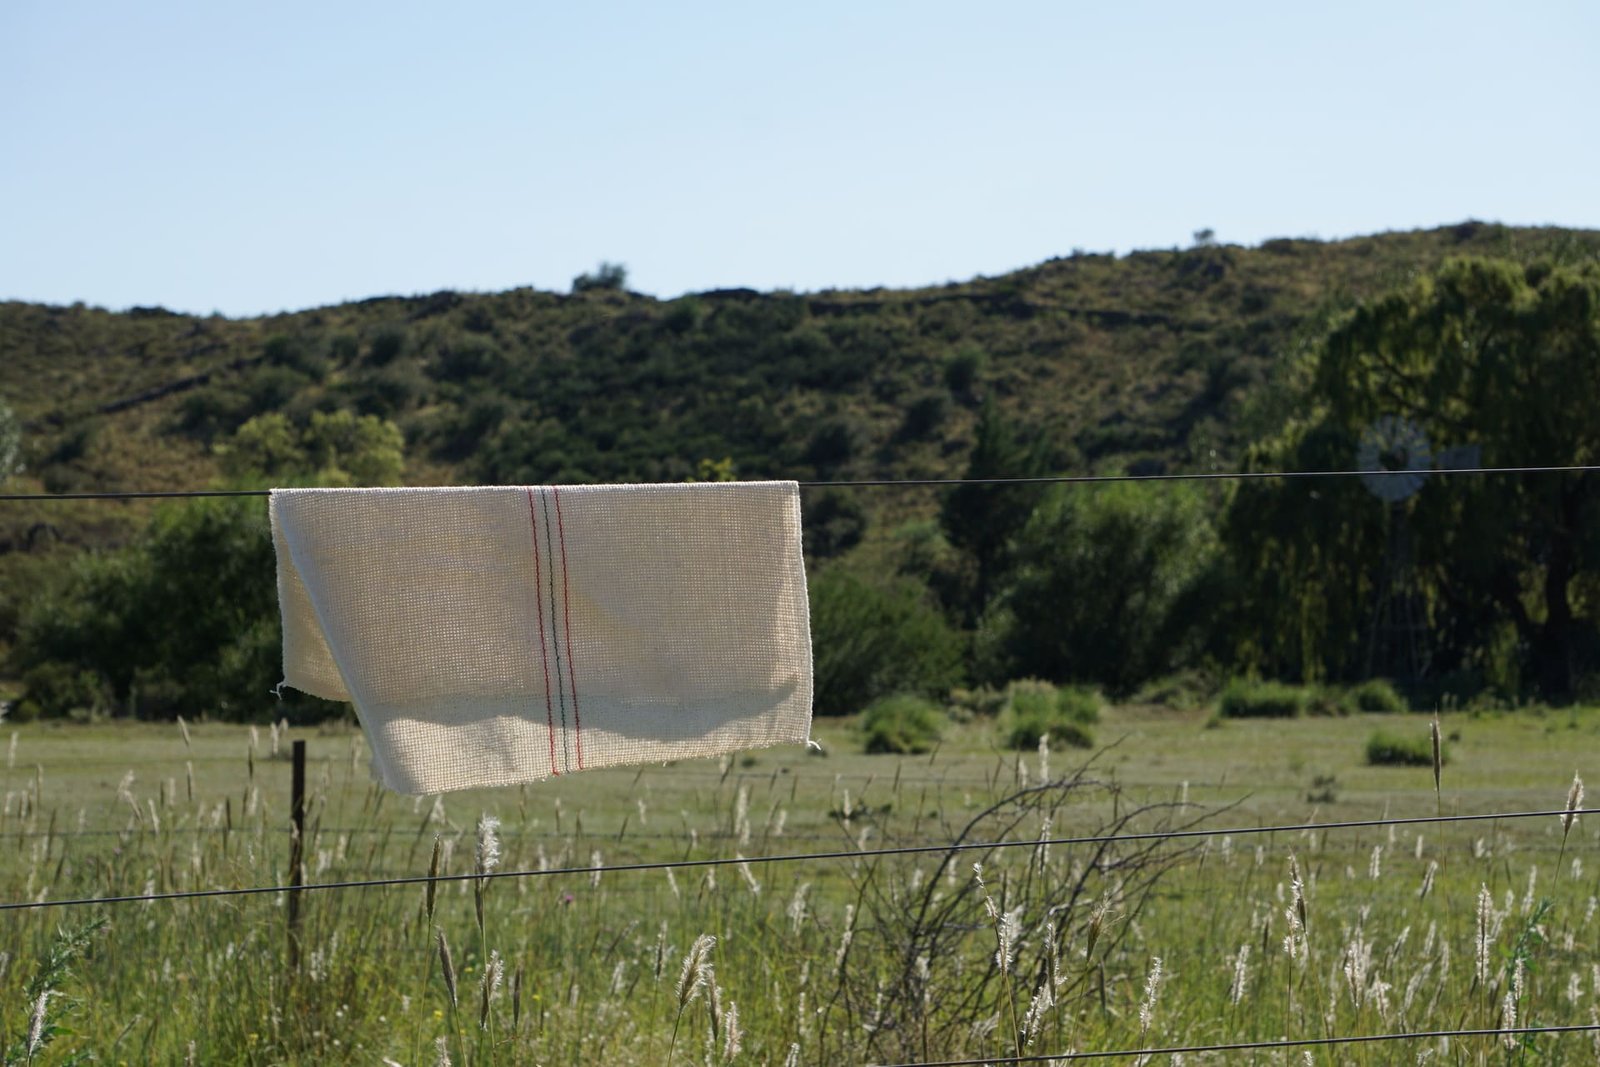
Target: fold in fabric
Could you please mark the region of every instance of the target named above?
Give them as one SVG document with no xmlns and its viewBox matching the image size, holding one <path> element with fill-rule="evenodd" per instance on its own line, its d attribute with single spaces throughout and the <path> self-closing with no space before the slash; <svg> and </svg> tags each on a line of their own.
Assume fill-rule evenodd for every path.
<svg viewBox="0 0 1600 1067">
<path fill-rule="evenodd" d="M 409 795 L 517 784 L 593 768 L 701 757 L 809 739 L 812 700 L 812 657 L 796 482 L 756 482 L 609 486 L 273 490 L 271 512 L 282 616 L 285 683 L 315 696 L 352 702 L 372 748 L 374 775 L 389 788 Z"/>
</svg>

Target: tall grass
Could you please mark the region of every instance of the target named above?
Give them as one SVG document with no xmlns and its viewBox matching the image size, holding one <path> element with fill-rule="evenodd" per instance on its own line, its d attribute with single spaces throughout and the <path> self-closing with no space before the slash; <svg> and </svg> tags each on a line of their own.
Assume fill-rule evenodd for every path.
<svg viewBox="0 0 1600 1067">
<path fill-rule="evenodd" d="M 263 896 L 10 913 L 0 939 L 0 1048 L 26 1047 L 61 925 L 103 916 L 109 924 L 78 939 L 71 975 L 55 978 L 40 1028 L 53 1027 L 39 1061 L 85 1051 L 108 1063 L 435 1063 L 442 1049 L 454 1064 L 895 1062 L 1474 1025 L 1584 1023 L 1600 999 L 1594 834 L 1576 819 L 1401 833 L 1394 828 L 1258 838 L 1047 844 L 1051 837 L 1189 827 L 1214 816 L 1201 801 L 1127 785 L 1119 751 L 1021 776 L 1032 755 L 983 755 L 993 728 L 977 726 L 964 754 L 858 760 L 846 778 L 836 757 L 740 766 L 736 761 L 592 777 L 583 791 L 510 790 L 414 803 L 367 785 L 360 741 L 322 736 L 312 774 L 305 853 L 310 881 L 424 874 L 469 876 L 459 882 L 313 893 L 304 898 L 301 968 L 289 970 L 283 899 Z M 10 901 L 282 883 L 288 859 L 283 762 L 242 730 L 195 724 L 130 767 L 46 765 L 29 733 L 0 789 L 0 898 Z M 980 845 L 1006 840 L 1027 846 L 804 864 L 494 878 L 487 875 L 637 861 L 940 842 Z M 1592 1063 L 1594 1049 L 1575 1037 L 1531 1039 L 1510 1054 L 1496 1040 L 1340 1049 L 1317 1062 L 1404 1063 L 1431 1049 L 1436 1063 Z M 1548 807 L 1577 806 L 1565 775 L 1550 775 Z M 1427 769 L 1372 772 L 1414 776 L 1412 799 L 1426 797 Z"/>
</svg>

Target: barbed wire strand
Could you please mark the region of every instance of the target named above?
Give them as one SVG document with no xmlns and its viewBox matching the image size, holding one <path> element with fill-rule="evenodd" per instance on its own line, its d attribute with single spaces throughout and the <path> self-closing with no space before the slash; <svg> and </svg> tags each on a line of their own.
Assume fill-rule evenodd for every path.
<svg viewBox="0 0 1600 1067">
<path fill-rule="evenodd" d="M 799 488 L 940 487 L 1099 484 L 1133 482 L 1216 481 L 1252 481 L 1278 479 L 1429 476 L 1434 475 L 1478 475 L 1600 472 L 1600 465 L 1547 465 L 1537 466 L 1357 470 L 1182 472 L 1148 474 L 1068 475 L 1021 477 L 825 480 L 798 481 Z M 101 491 L 57 493 L 0 493 L 0 502 L 258 497 L 270 496 L 272 489 L 205 490 Z"/>
<path fill-rule="evenodd" d="M 1191 828 L 1186 830 L 1054 839 L 1032 839 L 964 844 L 947 842 L 897 847 L 927 852 L 992 847 L 1113 843 L 1117 841 L 1188 837 L 1197 838 L 1380 827 L 1413 824 L 1442 824 L 1542 817 L 1579 817 L 1585 814 L 1600 814 L 1600 808 L 1560 809 L 1479 813 L 1278 824 L 1256 827 Z M 182 834 L 191 833 L 252 834 L 260 832 L 291 834 L 291 827 L 255 826 L 169 826 L 160 830 L 141 825 L 116 828 L 33 830 L 0 828 L 0 839 L 65 838 Z M 590 829 L 553 834 L 521 827 L 501 827 L 500 836 L 507 838 L 537 837 L 602 841 L 619 837 L 616 829 Z M 317 835 L 376 835 L 412 832 L 408 826 L 395 829 L 357 826 L 317 826 Z M 684 835 L 676 831 L 629 831 L 621 840 L 682 840 Z M 780 837 L 796 840 L 825 840 L 837 835 L 808 832 L 786 832 Z M 701 839 L 724 840 L 737 836 L 732 830 L 701 830 Z M 749 857 L 715 861 L 724 863 L 781 861 L 789 856 Z M 472 832 L 468 825 L 449 825 L 435 832 L 461 835 Z M 850 853 L 863 856 L 890 853 L 893 848 Z M 568 873 L 594 872 L 597 868 L 582 868 Z M 1190 802 L 1187 807 L 1197 809 L 1201 806 Z M 603 873 L 612 868 L 598 868 Z"/>
<path fill-rule="evenodd" d="M 239 887 L 143 894 L 0 903 L 0 912 L 11 911 L 283 893 L 300 893 L 321 891 L 571 875 L 595 876 L 610 873 L 807 862 L 1023 848 L 1059 847 L 1280 833 L 1301 833 L 1333 829 L 1366 828 L 1394 825 L 1435 824 L 1548 817 L 1563 818 L 1600 814 L 1600 808 L 1563 808 L 1538 811 L 1424 816 L 1273 825 L 1261 827 L 1195 828 L 1179 830 L 979 842 L 961 842 L 817 852 L 637 862 L 606 865 L 554 867 L 544 869 L 437 875 L 422 875 L 303 884 Z"/>
<path fill-rule="evenodd" d="M 1393 1041 L 1450 1038 L 1491 1037 L 1504 1038 L 1509 1036 L 1600 1032 L 1600 1023 L 1489 1029 L 1467 1029 L 1420 1031 L 1384 1034 L 1352 1035 L 1250 1042 L 1239 1042 L 1154 1048 L 1052 1053 L 1017 1056 L 987 1056 L 983 1058 L 911 1062 L 880 1067 L 979 1067 L 995 1064 L 1014 1064 L 1109 1058 L 1144 1057 L 1179 1054 L 1283 1049 Z"/>
</svg>

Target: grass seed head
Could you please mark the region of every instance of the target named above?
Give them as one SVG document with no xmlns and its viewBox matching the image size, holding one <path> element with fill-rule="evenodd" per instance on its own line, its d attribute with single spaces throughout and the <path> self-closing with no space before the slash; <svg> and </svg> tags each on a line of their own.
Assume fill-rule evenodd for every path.
<svg viewBox="0 0 1600 1067">
<path fill-rule="evenodd" d="M 488 875 L 497 869 L 501 859 L 501 850 L 498 832 L 501 821 L 496 817 L 486 813 L 480 816 L 477 827 L 476 870 L 480 876 Z"/>
<path fill-rule="evenodd" d="M 730 1001 L 723 1015 L 723 1057 L 726 1062 L 730 1062 L 737 1057 L 742 1049 L 742 1032 L 740 1028 L 737 1004 Z"/>
<path fill-rule="evenodd" d="M 440 835 L 436 835 L 433 845 L 428 874 L 429 880 L 425 886 L 425 909 L 426 921 L 431 925 L 435 912 L 437 884 L 434 880 L 438 877 L 440 870 L 442 847 L 442 840 Z"/>
<path fill-rule="evenodd" d="M 437 945 L 444 981 L 452 1009 L 459 1007 L 456 971 L 447 939 L 442 928 L 436 930 Z"/>
<path fill-rule="evenodd" d="M 26 1045 L 26 1053 L 30 1060 L 43 1044 L 48 1002 L 54 991 L 47 988 L 40 992 L 32 1008 Z"/>
<path fill-rule="evenodd" d="M 485 965 L 480 984 L 480 1014 L 479 1025 L 481 1030 L 488 1030 L 488 1025 L 491 1001 L 497 994 L 503 979 L 503 962 L 498 951 L 494 949 Z"/>
<path fill-rule="evenodd" d="M 1152 957 L 1150 969 L 1147 975 L 1143 997 L 1139 1010 L 1139 1016 L 1141 1035 L 1148 1033 L 1153 1017 L 1153 1011 L 1158 998 L 1162 977 L 1162 961 L 1160 957 Z"/>
<path fill-rule="evenodd" d="M 680 1010 L 686 1007 L 699 993 L 706 984 L 709 973 L 709 954 L 717 941 L 714 936 L 703 934 L 697 937 L 685 957 L 675 993 Z"/>
<path fill-rule="evenodd" d="M 1577 819 L 1576 811 L 1582 806 L 1584 794 L 1584 787 L 1580 776 L 1575 772 L 1572 784 L 1569 789 L 1565 813 L 1561 816 L 1564 839 Z"/>
</svg>

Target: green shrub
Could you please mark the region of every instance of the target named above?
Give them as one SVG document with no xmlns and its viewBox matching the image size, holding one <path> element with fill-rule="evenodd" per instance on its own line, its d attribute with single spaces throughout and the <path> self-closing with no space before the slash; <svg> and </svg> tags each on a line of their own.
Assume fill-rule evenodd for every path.
<svg viewBox="0 0 1600 1067">
<path fill-rule="evenodd" d="M 3 400 L 0 400 L 0 485 L 21 467 L 21 447 L 22 443 L 21 422 Z"/>
<path fill-rule="evenodd" d="M 1216 550 L 1206 497 L 1193 487 L 1126 484 L 1051 488 L 998 559 L 1011 565 L 1010 574 L 999 584 L 996 621 L 1001 649 L 1012 673 L 1099 684 L 1120 697 L 1189 660 L 1200 637 L 1194 622 L 1209 610 L 1202 595 Z"/>
<path fill-rule="evenodd" d="M 1384 713 L 1401 713 L 1409 710 L 1407 702 L 1387 679 L 1372 679 L 1352 688 L 1348 694 L 1349 701 L 1355 709 L 1363 712 Z"/>
<path fill-rule="evenodd" d="M 110 710 L 111 699 L 106 687 L 96 673 L 68 663 L 49 661 L 32 666 L 23 675 L 25 698 L 18 707 L 31 708 L 34 717 L 61 718 L 77 712 L 100 714 Z M 19 722 L 23 716 L 14 716 Z"/>
<path fill-rule="evenodd" d="M 1006 743 L 1009 748 L 1021 751 L 1031 750 L 1037 748 L 1040 738 L 1048 735 L 1054 745 L 1081 748 L 1092 748 L 1094 743 L 1092 731 L 1086 726 L 1068 721 L 1052 721 L 1042 718 L 1028 718 L 1018 717 L 1012 720 L 1010 728 L 1006 735 Z"/>
<path fill-rule="evenodd" d="M 867 709 L 862 720 L 866 753 L 916 754 L 931 751 L 940 740 L 945 723 L 945 716 L 930 700 L 913 694 L 898 694 L 881 699 Z"/>
<path fill-rule="evenodd" d="M 257 508 L 241 508 L 236 501 L 207 501 L 159 510 L 148 527 L 129 547 L 85 558 L 53 588 L 30 601 L 22 611 L 10 660 L 24 683 L 23 699 L 45 718 L 125 712 L 155 718 L 212 716 L 220 719 L 313 721 L 343 712 L 342 706 L 290 690 L 278 700 L 269 695 L 283 674 L 272 540 L 265 515 Z"/>
<path fill-rule="evenodd" d="M 881 697 L 898 692 L 913 692 L 940 699 L 961 680 L 962 638 L 930 602 L 925 587 L 907 578 L 873 582 L 838 566 L 824 568 L 809 584 L 815 664 L 815 707 L 818 715 L 844 715 L 860 710 Z"/>
<path fill-rule="evenodd" d="M 1098 722 L 1102 700 L 1098 691 L 1082 687 L 1057 687 L 1035 680 L 1023 680 L 1012 684 L 1008 692 L 1008 712 L 1004 728 L 1007 745 L 1015 750 L 1036 748 L 1041 737 L 1048 735 L 1053 742 L 1073 747 L 1093 747 L 1093 737 L 1088 726 Z"/>
<path fill-rule="evenodd" d="M 1349 715 L 1355 708 L 1352 692 L 1339 687 L 1318 686 L 1308 688 L 1308 702 L 1305 710 L 1308 715 L 1326 717 L 1341 717 Z"/>
<path fill-rule="evenodd" d="M 948 394 L 941 392 L 927 392 L 918 396 L 907 405 L 902 423 L 897 433 L 898 440 L 915 441 L 933 437 L 946 420 L 949 404 Z"/>
<path fill-rule="evenodd" d="M 1219 712 L 1225 718 L 1291 718 L 1303 715 L 1311 704 L 1312 694 L 1308 688 L 1279 683 L 1237 679 L 1229 683 L 1219 700 Z"/>
<path fill-rule="evenodd" d="M 1003 691 L 997 690 L 987 686 L 982 686 L 975 689 L 955 688 L 949 695 L 949 702 L 953 716 L 960 721 L 968 721 L 979 716 L 996 717 L 1006 708 L 1007 694 Z"/>
<path fill-rule="evenodd" d="M 1370 765 L 1432 766 L 1433 758 L 1432 740 L 1428 734 L 1421 732 L 1403 735 L 1381 729 L 1370 736 L 1366 745 L 1366 758 Z M 1441 747 L 1441 763 L 1448 763 L 1448 752 Z"/>
<path fill-rule="evenodd" d="M 1098 690 L 1089 687 L 1073 686 L 1058 687 L 1050 683 L 1036 679 L 1023 679 L 1011 683 L 1006 692 L 1006 707 L 1017 714 L 1041 714 L 1084 724 L 1098 723 L 1103 701 Z"/>
<path fill-rule="evenodd" d="M 1185 710 L 1204 706 L 1216 693 L 1216 682 L 1204 673 L 1197 670 L 1186 670 L 1151 680 L 1136 691 L 1131 698 L 1131 703 L 1163 706 L 1176 710 Z"/>
</svg>

